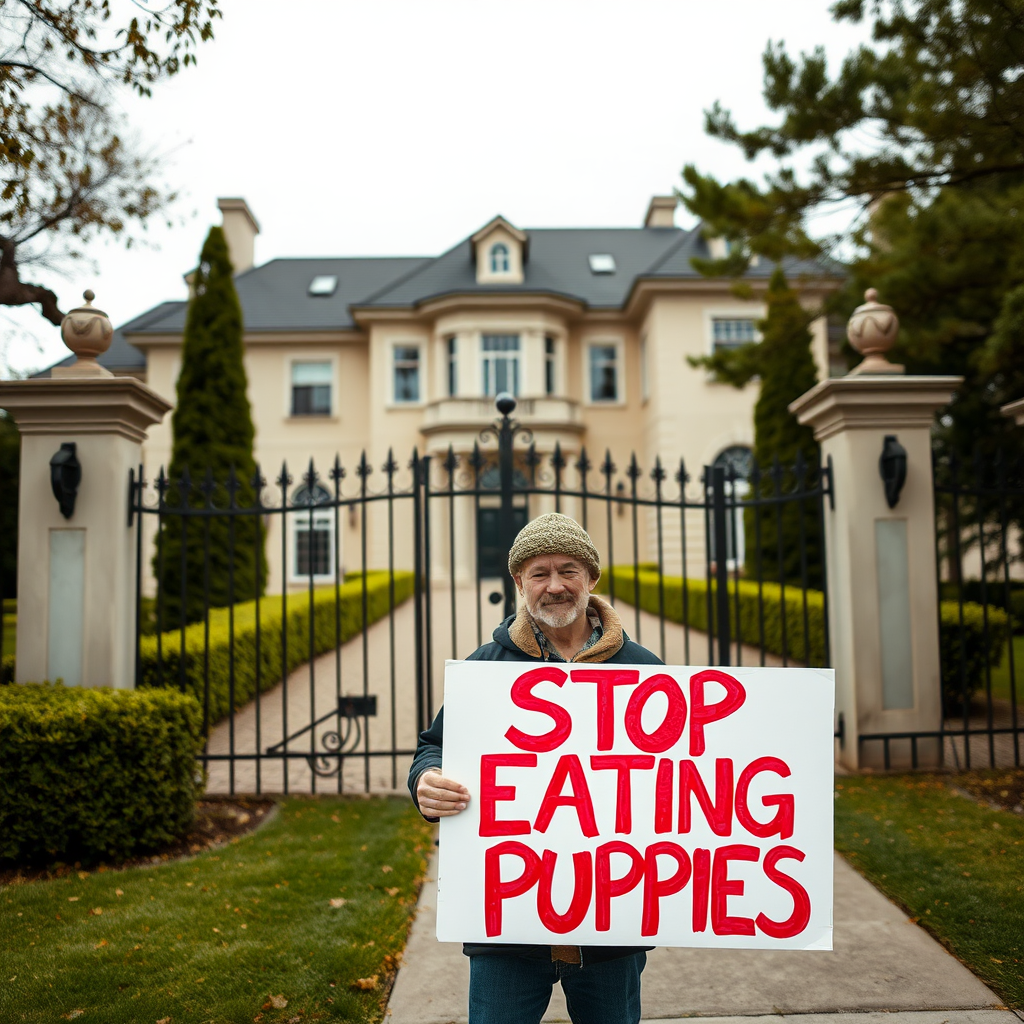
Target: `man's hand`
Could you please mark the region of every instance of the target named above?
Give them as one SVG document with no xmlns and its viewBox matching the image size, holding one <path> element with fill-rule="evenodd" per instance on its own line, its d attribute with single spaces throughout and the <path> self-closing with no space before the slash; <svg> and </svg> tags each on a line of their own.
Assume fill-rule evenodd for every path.
<svg viewBox="0 0 1024 1024">
<path fill-rule="evenodd" d="M 418 781 L 416 793 L 419 809 L 425 817 L 436 818 L 455 815 L 465 809 L 468 804 L 470 796 L 469 791 L 462 785 L 444 777 L 438 769 L 432 768 L 423 772 Z"/>
</svg>

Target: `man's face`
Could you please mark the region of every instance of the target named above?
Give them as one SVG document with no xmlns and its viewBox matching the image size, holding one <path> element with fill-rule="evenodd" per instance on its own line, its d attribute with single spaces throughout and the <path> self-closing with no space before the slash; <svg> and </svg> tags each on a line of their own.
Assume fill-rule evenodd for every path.
<svg viewBox="0 0 1024 1024">
<path fill-rule="evenodd" d="M 590 593 L 596 584 L 596 580 L 591 580 L 588 569 L 581 562 L 564 555 L 541 555 L 528 560 L 514 580 L 524 598 L 528 612 L 539 624 L 558 629 L 572 625 L 581 615 L 585 615 Z"/>
</svg>

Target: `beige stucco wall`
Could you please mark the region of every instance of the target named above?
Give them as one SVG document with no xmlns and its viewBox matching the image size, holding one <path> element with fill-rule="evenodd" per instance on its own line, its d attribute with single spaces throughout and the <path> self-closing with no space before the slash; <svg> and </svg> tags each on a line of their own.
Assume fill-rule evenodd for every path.
<svg viewBox="0 0 1024 1024">
<path fill-rule="evenodd" d="M 362 332 L 247 336 L 245 361 L 256 436 L 256 455 L 268 484 L 264 499 L 275 505 L 281 500 L 276 480 L 286 460 L 295 491 L 312 456 L 324 486 L 333 491 L 329 472 L 337 453 L 346 471 L 342 494 L 358 495 L 362 484 L 355 470 L 364 449 L 371 471 L 365 482 L 368 495 L 384 493 L 388 481 L 381 469 L 391 450 L 399 467 L 394 478 L 396 490 L 408 490 L 412 449 L 431 456 L 433 486 L 446 487 L 448 478 L 441 465 L 449 443 L 463 460 L 457 487 L 471 482 L 464 461 L 481 429 L 497 418 L 490 401 L 482 399 L 482 333 L 519 334 L 520 420 L 532 426 L 539 453 L 549 456 L 557 440 L 569 464 L 563 483 L 578 487 L 576 461 L 584 445 L 591 463 L 587 490 L 601 496 L 606 488 L 600 466 L 608 450 L 617 469 L 611 485 L 632 493 L 627 468 L 634 452 L 642 474 L 637 483 L 638 495 L 653 495 L 652 469 L 659 455 L 666 476 L 662 495 L 674 499 L 679 493 L 675 477 L 682 457 L 691 476 L 690 495 L 700 494 L 700 470 L 729 445 L 752 445 L 756 383 L 739 390 L 712 382 L 706 372 L 689 366 L 686 357 L 710 354 L 712 316 L 764 316 L 764 305 L 712 289 L 659 293 L 628 316 L 541 299 L 525 304 L 451 300 L 416 314 L 402 313 L 368 322 Z M 448 507 L 435 502 L 431 539 L 436 572 L 445 576 L 454 562 L 457 577 L 467 579 L 475 574 L 475 514 L 470 499 L 455 508 L 456 548 L 452 559 Z M 389 551 L 385 516 L 371 516 L 365 527 L 367 565 L 410 567 L 413 559 L 412 502 L 401 498 L 394 504 L 395 534 Z M 295 360 L 328 361 L 333 367 L 332 410 L 329 416 L 291 417 L 291 365 Z M 622 508 L 611 517 L 615 561 L 651 560 L 656 557 L 658 524 L 653 512 L 639 511 L 635 533 L 632 510 Z M 593 344 L 614 344 L 619 354 L 619 399 L 614 402 L 591 402 L 589 348 Z M 139 339 L 147 345 L 149 385 L 173 401 L 180 362 L 180 341 Z M 416 345 L 420 354 L 420 400 L 396 403 L 393 391 L 394 347 Z M 341 515 L 340 561 L 346 570 L 360 569 L 364 528 L 357 513 Z M 171 455 L 171 417 L 167 417 L 146 442 L 145 459 L 151 479 Z M 665 512 L 660 522 L 667 571 L 682 571 L 680 517 Z M 687 513 L 687 572 L 698 575 L 704 571 L 703 514 Z M 268 517 L 269 589 L 281 588 L 283 569 L 279 517 Z M 608 550 L 606 509 L 601 501 L 589 501 L 585 516 L 599 546 Z M 544 399 L 545 337 L 555 338 L 557 403 Z M 448 337 L 457 341 L 457 403 L 448 401 Z M 824 321 L 815 324 L 813 349 L 820 372 L 828 364 Z M 554 507 L 552 498 L 531 497 L 530 516 Z M 565 499 L 562 510 L 583 519 L 582 502 Z M 286 579 L 288 587 L 303 586 L 300 580 Z M 449 423 L 453 409 L 464 421 Z M 642 364 L 641 347 L 646 347 L 646 374 Z M 509 235 L 510 251 L 519 244 Z"/>
</svg>

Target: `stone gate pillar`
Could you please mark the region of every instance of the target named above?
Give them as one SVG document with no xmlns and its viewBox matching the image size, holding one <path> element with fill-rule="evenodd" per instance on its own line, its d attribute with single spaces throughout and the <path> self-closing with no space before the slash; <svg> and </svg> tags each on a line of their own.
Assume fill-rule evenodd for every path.
<svg viewBox="0 0 1024 1024">
<path fill-rule="evenodd" d="M 129 471 L 138 467 L 147 428 L 163 419 L 171 404 L 133 377 L 114 377 L 94 359 L 108 347 L 114 331 L 105 313 L 91 307 L 92 292 L 85 292 L 86 305 L 70 312 L 62 324 L 62 337 L 79 359 L 73 365 L 52 370 L 52 378 L 0 382 L 0 404 L 16 421 L 21 434 L 16 682 L 63 679 L 67 685 L 133 687 L 134 681 L 136 525 L 128 527 Z"/>
<path fill-rule="evenodd" d="M 824 380 L 789 406 L 800 422 L 812 426 L 824 460 L 832 462 L 835 505 L 824 510 L 832 664 L 836 673 L 836 709 L 843 717 L 842 762 L 851 769 L 883 766 L 883 743 L 860 740 L 865 734 L 931 731 L 940 728 L 941 702 L 933 481 L 930 437 L 935 410 L 947 404 L 962 377 L 904 376 L 903 368 L 889 363 L 884 354 L 895 341 L 898 322 L 891 308 L 878 303 L 872 288 L 848 325 L 849 340 L 867 357 L 849 376 Z M 938 766 L 941 753 L 938 739 L 918 741 L 918 764 Z M 890 747 L 892 767 L 911 767 L 910 740 L 893 740 Z"/>
</svg>

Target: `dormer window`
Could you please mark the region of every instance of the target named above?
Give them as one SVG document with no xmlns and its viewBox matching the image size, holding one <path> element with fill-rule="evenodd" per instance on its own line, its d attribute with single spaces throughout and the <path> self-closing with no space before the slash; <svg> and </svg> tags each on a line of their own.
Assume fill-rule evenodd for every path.
<svg viewBox="0 0 1024 1024">
<path fill-rule="evenodd" d="M 509 248 L 503 243 L 497 243 L 490 248 L 490 268 L 492 273 L 508 273 L 510 268 L 509 257 Z"/>
<path fill-rule="evenodd" d="M 497 284 L 502 286 L 523 284 L 524 280 L 524 270 L 528 256 L 528 235 L 499 215 L 471 237 L 472 256 L 475 266 L 477 283 L 481 285 Z"/>
</svg>

